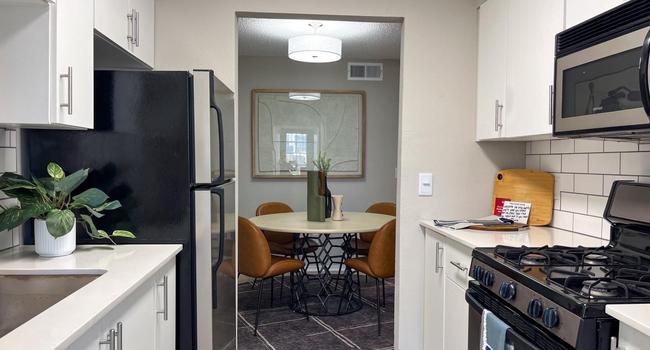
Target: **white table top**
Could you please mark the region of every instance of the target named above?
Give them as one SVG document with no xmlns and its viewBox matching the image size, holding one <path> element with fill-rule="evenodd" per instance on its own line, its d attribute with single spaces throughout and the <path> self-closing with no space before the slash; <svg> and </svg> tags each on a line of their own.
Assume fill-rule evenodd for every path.
<svg viewBox="0 0 650 350">
<path fill-rule="evenodd" d="M 333 234 L 360 233 L 377 231 L 386 223 L 396 217 L 386 215 L 360 212 L 344 212 L 344 221 L 333 221 L 329 218 L 324 222 L 317 222 L 307 221 L 307 212 L 294 212 L 290 213 L 273 214 L 253 217 L 249 219 L 262 230 L 291 233 Z"/>
</svg>

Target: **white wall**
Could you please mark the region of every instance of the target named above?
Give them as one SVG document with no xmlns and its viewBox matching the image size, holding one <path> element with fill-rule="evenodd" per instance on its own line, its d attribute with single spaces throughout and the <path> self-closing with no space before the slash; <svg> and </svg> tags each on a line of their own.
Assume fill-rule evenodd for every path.
<svg viewBox="0 0 650 350">
<path fill-rule="evenodd" d="M 474 143 L 475 123 L 477 44 L 477 0 L 356 0 L 305 1 L 291 0 L 220 0 L 156 0 L 156 69 L 187 69 L 193 67 L 212 68 L 224 82 L 237 92 L 237 75 L 236 12 L 349 16 L 401 17 L 403 21 L 400 87 L 400 117 L 398 165 L 398 221 L 396 311 L 396 348 L 404 350 L 422 349 L 423 333 L 422 320 L 424 259 L 423 255 L 424 235 L 417 223 L 419 219 L 436 217 L 447 218 L 485 215 L 490 209 L 493 176 L 499 168 L 523 166 L 523 143 L 480 144 Z M 434 176 L 434 197 L 417 197 L 418 172 L 432 172 Z"/>
<path fill-rule="evenodd" d="M 333 194 L 344 194 L 344 211 L 363 211 L 374 202 L 396 201 L 396 177 L 399 106 L 399 61 L 393 60 L 384 61 L 384 81 L 355 81 L 347 80 L 347 60 L 326 64 L 312 64 L 296 62 L 284 57 L 240 57 L 239 64 L 239 175 L 239 213 L 243 216 L 254 216 L 256 207 L 261 203 L 268 201 L 282 201 L 288 204 L 296 211 L 306 211 L 306 179 L 253 179 L 251 175 L 251 90 L 258 88 L 282 89 L 287 88 L 362 90 L 366 92 L 366 109 L 365 176 L 361 179 L 342 179 L 328 178 L 328 185 Z"/>
<path fill-rule="evenodd" d="M 605 141 L 601 139 L 556 140 L 528 142 L 526 152 L 526 168 L 549 171 L 555 175 L 555 201 L 553 219 L 551 226 L 602 239 L 602 244 L 606 244 L 610 237 L 610 224 L 602 218 L 613 180 L 631 180 L 645 182 L 650 182 L 650 145 L 625 142 Z"/>
</svg>

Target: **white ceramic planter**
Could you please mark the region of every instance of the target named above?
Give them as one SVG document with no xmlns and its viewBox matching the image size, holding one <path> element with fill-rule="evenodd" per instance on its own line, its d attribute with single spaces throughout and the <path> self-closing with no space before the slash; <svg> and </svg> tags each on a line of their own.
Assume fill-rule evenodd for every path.
<svg viewBox="0 0 650 350">
<path fill-rule="evenodd" d="M 60 237 L 56 238 L 51 235 L 47 229 L 46 222 L 43 220 L 34 219 L 34 226 L 35 250 L 38 255 L 45 257 L 58 257 L 71 254 L 76 248 L 76 221 L 70 232 Z"/>
</svg>

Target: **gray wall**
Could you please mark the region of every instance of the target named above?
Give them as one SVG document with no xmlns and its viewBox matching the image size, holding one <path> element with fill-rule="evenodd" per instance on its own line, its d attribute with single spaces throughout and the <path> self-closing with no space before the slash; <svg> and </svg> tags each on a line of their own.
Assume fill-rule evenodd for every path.
<svg viewBox="0 0 650 350">
<path fill-rule="evenodd" d="M 396 201 L 396 186 L 395 170 L 397 163 L 399 84 L 399 60 L 384 60 L 384 81 L 348 81 L 346 77 L 348 60 L 327 64 L 312 64 L 295 62 L 283 57 L 240 57 L 239 62 L 239 170 L 238 174 L 239 186 L 239 216 L 253 216 L 256 208 L 260 203 L 268 201 L 284 201 L 297 211 L 306 210 L 306 179 L 284 179 L 280 180 L 252 179 L 251 172 L 251 90 L 258 88 L 290 88 L 366 90 L 366 143 L 365 176 L 361 179 L 328 179 L 328 184 L 333 194 L 344 194 L 343 209 L 349 211 L 363 211 L 375 201 Z"/>
</svg>

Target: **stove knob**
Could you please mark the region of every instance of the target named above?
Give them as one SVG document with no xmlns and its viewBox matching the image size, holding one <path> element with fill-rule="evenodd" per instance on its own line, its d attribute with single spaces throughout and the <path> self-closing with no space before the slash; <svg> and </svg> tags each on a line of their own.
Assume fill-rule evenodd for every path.
<svg viewBox="0 0 650 350">
<path fill-rule="evenodd" d="M 503 282 L 500 287 L 499 293 L 504 299 L 508 300 L 512 300 L 515 298 L 516 294 L 516 288 L 513 282 Z"/>
<path fill-rule="evenodd" d="M 541 300 L 537 299 L 533 299 L 528 303 L 527 312 L 528 315 L 534 318 L 538 318 L 542 316 L 543 310 L 542 304 Z"/>
<path fill-rule="evenodd" d="M 556 308 L 545 308 L 543 312 L 542 318 L 543 324 L 549 328 L 552 328 L 558 325 L 559 321 L 559 318 L 558 313 Z"/>
<path fill-rule="evenodd" d="M 494 275 L 492 272 L 486 271 L 483 275 L 482 281 L 485 286 L 490 287 L 493 285 L 494 279 Z"/>
<path fill-rule="evenodd" d="M 479 281 L 481 280 L 484 274 L 484 270 L 479 266 L 475 266 L 472 271 L 472 272 L 471 276 L 475 279 Z"/>
</svg>

